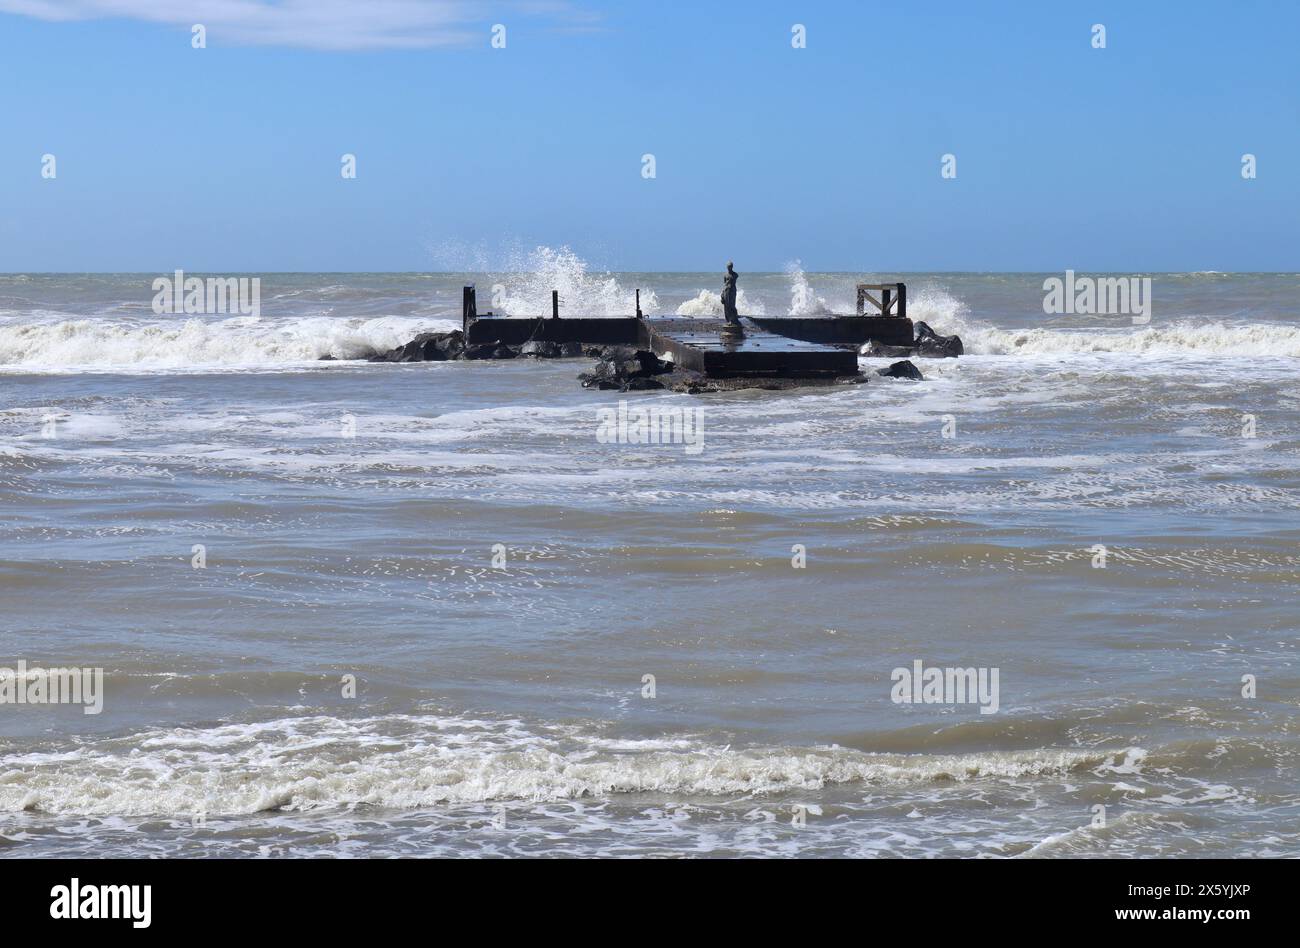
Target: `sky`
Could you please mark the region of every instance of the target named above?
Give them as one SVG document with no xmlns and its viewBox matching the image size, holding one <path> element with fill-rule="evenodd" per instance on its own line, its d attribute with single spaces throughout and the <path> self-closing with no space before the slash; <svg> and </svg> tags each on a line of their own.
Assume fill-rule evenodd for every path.
<svg viewBox="0 0 1300 948">
<path fill-rule="evenodd" d="M 1300 4 L 1284 0 L 1215 2 L 755 0 L 370 0 L 0 0 L 0 272 L 458 271 L 501 268 L 534 246 L 569 247 L 597 269 L 715 271 L 729 258 L 743 271 L 779 270 L 797 258 L 808 271 L 1298 271 L 1300 260 Z M 1255 155 L 1256 178 L 1242 177 L 1244 154 Z M 206 48 L 194 48 L 193 24 L 205 26 Z M 355 155 L 356 177 L 343 177 L 343 155 Z M 1105 26 L 1105 48 L 1094 48 L 1095 24 Z"/>
</svg>

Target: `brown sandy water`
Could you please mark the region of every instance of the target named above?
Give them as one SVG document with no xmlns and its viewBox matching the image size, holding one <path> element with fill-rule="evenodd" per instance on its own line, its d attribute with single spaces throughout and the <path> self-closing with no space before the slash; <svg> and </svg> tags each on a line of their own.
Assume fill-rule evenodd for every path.
<svg viewBox="0 0 1300 948">
<path fill-rule="evenodd" d="M 341 361 L 455 322 L 462 276 L 322 274 L 264 279 L 262 320 L 154 318 L 143 276 L 0 278 L 0 663 L 104 669 L 104 711 L 87 716 L 79 706 L 0 705 L 0 854 L 129 854 L 1098 855 L 1298 855 L 1296 597 L 1300 576 L 1296 276 L 1156 275 L 1152 325 L 1042 315 L 1042 275 L 911 275 L 913 315 L 967 340 L 966 358 L 921 364 L 926 382 L 700 396 L 585 392 L 573 381 L 583 362 L 385 365 Z M 704 446 L 598 443 L 597 412 L 622 400 L 638 407 L 702 407 Z M 891 673 L 923 665 L 998 670 L 998 703 L 895 703 Z M 592 306 L 639 285 L 663 313 L 691 305 L 712 276 L 623 273 L 591 286 Z M 742 283 L 751 305 L 782 313 L 791 300 L 788 276 L 767 274 Z M 851 310 L 852 274 L 806 278 L 830 309 Z M 524 304 L 548 276 L 506 279 Z"/>
</svg>

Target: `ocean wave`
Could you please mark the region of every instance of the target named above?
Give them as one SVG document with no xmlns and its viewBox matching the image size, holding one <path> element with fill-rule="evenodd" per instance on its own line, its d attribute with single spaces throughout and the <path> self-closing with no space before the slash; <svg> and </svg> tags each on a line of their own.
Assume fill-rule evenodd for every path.
<svg viewBox="0 0 1300 948">
<path fill-rule="evenodd" d="M 1184 318 L 1162 324 L 1157 318 L 1150 325 L 1069 329 L 1040 327 L 1000 328 L 972 317 L 966 303 L 940 286 L 926 286 L 909 299 L 908 314 L 914 321 L 924 321 L 941 334 L 959 333 L 968 355 L 1047 355 L 1108 354 L 1177 357 L 1300 357 L 1300 327 L 1282 323 L 1252 323 Z"/>
<path fill-rule="evenodd" d="M 419 332 L 459 328 L 454 320 L 404 317 L 362 318 L 315 317 L 277 320 L 239 317 L 226 319 L 136 320 L 85 318 L 0 326 L 0 366 L 40 370 L 107 367 L 157 368 L 281 364 L 315 360 L 328 356 L 338 359 L 361 359 L 405 343 Z"/>
<path fill-rule="evenodd" d="M 788 263 L 785 269 L 789 282 L 790 301 L 787 314 L 797 316 L 831 315 L 837 311 L 825 299 L 818 295 L 808 280 L 798 260 Z M 675 315 L 687 317 L 722 317 L 724 314 L 719 291 L 700 289 L 696 295 L 680 304 L 675 311 Z M 737 309 L 741 315 L 766 316 L 766 307 L 763 301 L 747 296 L 744 288 L 737 287 Z"/>
<path fill-rule="evenodd" d="M 724 313 L 720 292 L 702 289 L 696 296 L 680 304 L 676 310 L 676 315 L 688 317 L 722 317 Z M 738 287 L 736 305 L 740 315 L 765 316 L 765 308 L 761 302 L 747 297 L 744 290 Z"/>
<path fill-rule="evenodd" d="M 0 775 L 0 811 L 129 815 L 245 814 L 271 810 L 302 810 L 363 804 L 401 809 L 505 801 L 563 801 L 646 793 L 705 797 L 809 791 L 842 784 L 923 785 L 939 782 L 1032 778 L 1114 766 L 1141 754 L 1133 750 L 1042 749 L 918 755 L 870 753 L 839 747 L 737 749 L 683 741 L 609 741 L 559 732 L 534 732 L 515 721 L 479 721 L 455 717 L 396 715 L 355 720 L 323 716 L 291 718 L 256 724 L 158 730 L 69 750 L 7 755 Z"/>
<path fill-rule="evenodd" d="M 1046 355 L 1100 353 L 1164 356 L 1300 357 L 1300 327 L 1277 324 L 1235 324 L 1182 320 L 1168 324 L 1129 328 L 1078 330 L 1032 328 L 1008 330 L 976 325 L 960 325 L 958 329 L 969 354 L 1011 355 L 1016 354 Z"/>
</svg>

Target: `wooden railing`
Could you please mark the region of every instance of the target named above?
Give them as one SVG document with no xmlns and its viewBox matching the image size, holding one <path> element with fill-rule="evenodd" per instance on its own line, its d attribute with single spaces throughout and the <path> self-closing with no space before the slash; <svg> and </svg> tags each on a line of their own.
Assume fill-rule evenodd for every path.
<svg viewBox="0 0 1300 948">
<path fill-rule="evenodd" d="M 892 284 L 857 284 L 856 314 L 860 316 L 866 315 L 865 304 L 869 300 L 879 313 L 872 315 L 906 317 L 906 285 L 901 282 Z M 879 299 L 872 295 L 871 291 L 879 292 Z"/>
</svg>

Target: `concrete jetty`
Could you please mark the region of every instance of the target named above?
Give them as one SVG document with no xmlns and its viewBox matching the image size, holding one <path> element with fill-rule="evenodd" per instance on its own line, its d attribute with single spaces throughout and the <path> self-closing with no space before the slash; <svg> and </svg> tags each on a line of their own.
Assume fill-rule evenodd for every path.
<svg viewBox="0 0 1300 948">
<path fill-rule="evenodd" d="M 850 315 L 763 317 L 741 316 L 744 334 L 740 339 L 726 333 L 723 319 L 646 315 L 639 312 L 625 317 L 561 315 L 557 293 L 552 295 L 552 314 L 544 317 L 501 317 L 478 313 L 475 286 L 464 287 L 462 328 L 466 347 L 503 346 L 517 348 L 528 343 L 575 344 L 586 346 L 625 346 L 647 351 L 681 368 L 711 378 L 757 377 L 807 379 L 851 376 L 857 373 L 857 350 L 866 343 L 905 349 L 914 345 L 914 326 L 906 314 L 906 289 L 903 283 L 878 285 L 859 284 L 858 313 Z M 876 312 L 864 312 L 868 301 Z"/>
</svg>

